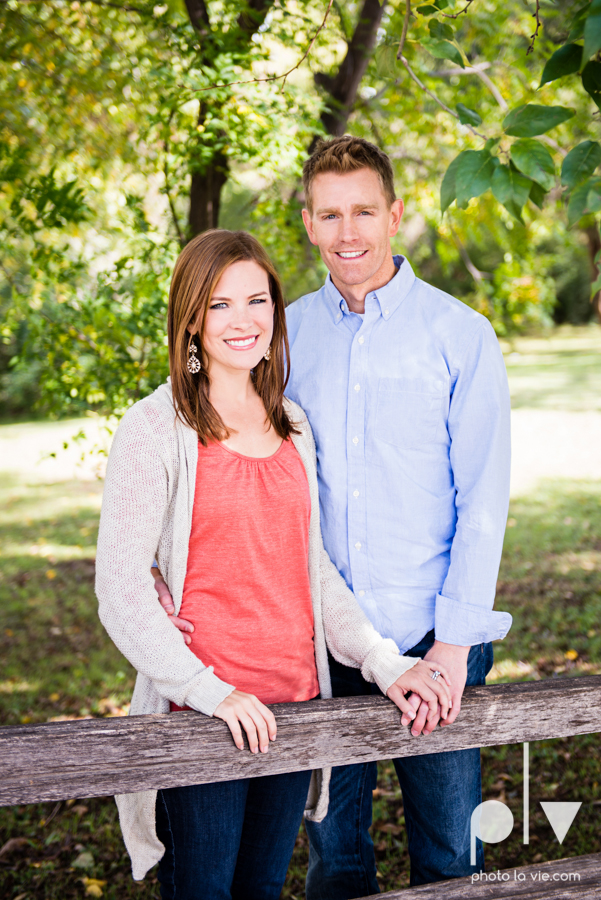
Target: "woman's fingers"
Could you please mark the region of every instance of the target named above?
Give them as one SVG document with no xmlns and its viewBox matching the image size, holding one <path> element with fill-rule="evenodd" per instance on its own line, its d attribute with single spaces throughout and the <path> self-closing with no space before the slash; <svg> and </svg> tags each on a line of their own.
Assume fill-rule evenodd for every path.
<svg viewBox="0 0 601 900">
<path fill-rule="evenodd" d="M 254 704 L 259 711 L 266 723 L 268 735 L 270 740 L 275 740 L 277 735 L 277 725 L 275 717 L 269 708 L 262 703 L 255 696 L 254 700 Z"/>
<path fill-rule="evenodd" d="M 235 690 L 216 708 L 214 715 L 224 720 L 230 729 L 236 745 L 240 749 L 244 749 L 242 729 L 246 734 L 251 752 L 256 753 L 259 749 L 263 752 L 267 752 L 269 748 L 269 740 L 275 740 L 277 729 L 275 718 L 269 709 L 265 706 L 253 695 Z"/>
</svg>

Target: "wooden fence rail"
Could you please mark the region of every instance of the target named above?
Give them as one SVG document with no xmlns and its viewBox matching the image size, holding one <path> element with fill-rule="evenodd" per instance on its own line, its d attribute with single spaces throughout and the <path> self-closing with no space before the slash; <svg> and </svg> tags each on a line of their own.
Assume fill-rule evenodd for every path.
<svg viewBox="0 0 601 900">
<path fill-rule="evenodd" d="M 601 731 L 601 675 L 574 678 L 466 688 L 459 719 L 451 726 L 415 739 L 400 723 L 400 711 L 389 701 L 380 697 L 323 700 L 273 706 L 278 723 L 278 737 L 266 755 L 236 750 L 225 723 L 192 712 L 63 722 L 0 728 L 0 805 L 107 795 L 227 780 L 357 762 L 569 736 Z"/>
</svg>

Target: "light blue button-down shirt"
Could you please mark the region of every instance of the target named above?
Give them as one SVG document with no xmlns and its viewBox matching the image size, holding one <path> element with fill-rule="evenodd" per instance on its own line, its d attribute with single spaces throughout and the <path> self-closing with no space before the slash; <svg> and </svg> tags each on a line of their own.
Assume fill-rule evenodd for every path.
<svg viewBox="0 0 601 900">
<path fill-rule="evenodd" d="M 398 272 L 388 284 L 366 296 L 364 315 L 352 313 L 329 276 L 323 288 L 291 304 L 287 310 L 292 374 L 285 393 L 306 411 L 314 433 L 317 449 L 322 527 L 325 547 L 370 620 L 383 636 L 393 638 L 403 654 L 433 628 L 438 640 L 462 646 L 504 637 L 512 622 L 509 614 L 492 610 L 508 507 L 510 452 L 510 404 L 504 361 L 490 322 L 471 308 L 417 278 L 404 257 L 394 257 Z"/>
</svg>

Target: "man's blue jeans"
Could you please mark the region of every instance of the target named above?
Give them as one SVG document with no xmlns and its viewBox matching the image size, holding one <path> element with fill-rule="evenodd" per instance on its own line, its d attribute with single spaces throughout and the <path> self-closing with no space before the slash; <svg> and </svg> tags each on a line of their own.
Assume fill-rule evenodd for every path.
<svg viewBox="0 0 601 900">
<path fill-rule="evenodd" d="M 402 791 L 411 867 L 411 884 L 415 885 L 469 875 L 484 868 L 482 843 L 478 840 L 476 866 L 470 866 L 470 821 L 473 810 L 481 801 L 480 750 L 472 749 L 393 760 Z M 328 815 L 321 823 L 306 822 L 310 843 L 310 853 L 306 892 L 306 900 L 348 900 L 378 893 L 373 843 L 368 830 L 372 821 L 372 792 L 376 787 L 377 763 L 371 763 L 335 767 L 332 774 Z M 330 666 L 334 698 L 379 693 L 377 687 L 366 682 L 358 670 L 345 667 L 330 658 Z M 472 647 L 468 657 L 467 685 L 482 685 L 493 661 L 492 644 L 480 644 Z M 407 655 L 423 657 L 434 641 L 434 632 L 429 632 Z M 423 736 L 414 740 L 428 741 L 428 737 Z"/>
<path fill-rule="evenodd" d="M 158 871 L 162 900 L 278 900 L 284 882 L 308 795 L 311 772 L 304 771 L 235 781 L 168 789 L 158 792 L 156 808 L 158 837 L 167 847 Z"/>
</svg>

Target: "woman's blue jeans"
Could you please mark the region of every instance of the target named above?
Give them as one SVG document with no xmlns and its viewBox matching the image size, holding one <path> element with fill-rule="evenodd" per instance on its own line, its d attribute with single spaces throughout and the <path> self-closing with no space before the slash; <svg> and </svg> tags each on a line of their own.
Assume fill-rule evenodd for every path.
<svg viewBox="0 0 601 900">
<path fill-rule="evenodd" d="M 162 900 L 278 900 L 286 875 L 308 794 L 311 772 L 304 771 L 256 778 L 168 789 L 158 792 L 156 809 L 158 837 L 167 847 L 158 871 Z"/>
<path fill-rule="evenodd" d="M 402 791 L 411 867 L 411 884 L 416 885 L 469 875 L 484 868 L 483 846 L 478 839 L 476 866 L 470 866 L 470 821 L 473 810 L 481 801 L 480 750 L 474 749 L 393 759 Z M 372 822 L 372 792 L 376 787 L 377 763 L 369 763 L 335 767 L 332 774 L 328 815 L 321 823 L 305 822 L 310 842 L 309 867 L 306 890 L 306 900 L 345 900 L 379 893 L 373 844 L 368 830 Z M 333 696 L 338 697 L 379 693 L 377 687 L 364 681 L 358 670 L 345 667 L 330 658 Z M 482 685 L 493 661 L 492 644 L 480 644 L 472 647 L 469 654 L 467 685 Z M 407 655 L 423 657 L 434 641 L 434 632 L 429 632 Z M 427 736 L 416 739 L 427 741 Z"/>
</svg>

